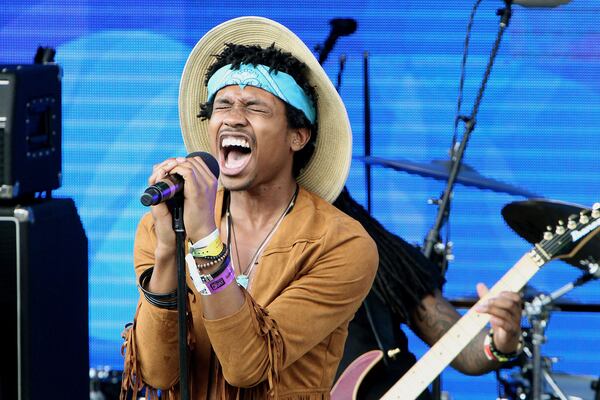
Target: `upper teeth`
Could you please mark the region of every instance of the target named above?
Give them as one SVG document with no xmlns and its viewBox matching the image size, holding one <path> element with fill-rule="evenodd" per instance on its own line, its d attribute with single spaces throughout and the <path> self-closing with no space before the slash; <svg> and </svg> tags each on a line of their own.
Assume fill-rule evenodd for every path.
<svg viewBox="0 0 600 400">
<path fill-rule="evenodd" d="M 242 138 L 239 138 L 227 137 L 222 140 L 222 147 L 237 146 L 241 147 L 250 148 L 250 146 L 247 140 Z"/>
</svg>

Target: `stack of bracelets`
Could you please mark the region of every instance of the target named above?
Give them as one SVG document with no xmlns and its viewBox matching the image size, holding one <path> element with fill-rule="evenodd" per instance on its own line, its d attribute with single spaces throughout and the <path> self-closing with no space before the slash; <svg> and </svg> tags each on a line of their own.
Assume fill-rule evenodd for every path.
<svg viewBox="0 0 600 400">
<path fill-rule="evenodd" d="M 212 233 L 195 243 L 190 243 L 190 247 L 189 254 L 186 258 L 194 284 L 199 293 L 203 295 L 210 295 L 221 291 L 235 281 L 235 274 L 229 258 L 229 248 L 221 241 L 218 229 L 215 229 Z M 164 294 L 158 294 L 151 292 L 146 289 L 153 272 L 153 266 L 142 273 L 139 279 L 139 287 L 147 301 L 157 307 L 168 309 L 177 309 L 177 290 Z M 206 270 L 217 265 L 221 265 L 215 272 L 209 273 L 205 273 Z M 195 259 L 202 259 L 204 262 L 197 264 Z"/>
<path fill-rule="evenodd" d="M 147 301 L 155 306 L 160 308 L 171 309 L 177 309 L 177 291 L 176 289 L 166 294 L 158 294 L 150 292 L 146 289 L 148 282 L 152 275 L 154 267 L 150 267 L 141 274 L 139 280 L 139 287 Z"/>
<path fill-rule="evenodd" d="M 519 343 L 517 349 L 512 353 L 504 353 L 498 350 L 495 345 L 493 339 L 493 330 L 491 328 L 484 341 L 484 351 L 487 358 L 492 361 L 502 362 L 506 362 L 511 360 L 519 356 L 523 349 L 524 345 L 524 341 L 522 336 L 520 336 Z"/>
</svg>

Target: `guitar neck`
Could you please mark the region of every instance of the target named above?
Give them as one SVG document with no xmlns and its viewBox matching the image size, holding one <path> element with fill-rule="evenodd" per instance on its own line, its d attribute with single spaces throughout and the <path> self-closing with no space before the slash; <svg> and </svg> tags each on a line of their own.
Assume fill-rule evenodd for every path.
<svg viewBox="0 0 600 400">
<path fill-rule="evenodd" d="M 490 317 L 486 314 L 477 313 L 472 307 L 437 343 L 382 397 L 382 400 L 400 399 L 405 400 L 416 399 L 442 371 L 469 343 L 483 328 L 489 321 Z M 491 297 L 496 297 L 501 291 L 519 291 L 540 268 L 543 264 L 533 251 L 526 254 L 490 289 L 489 293 L 477 302 L 475 306 Z"/>
</svg>

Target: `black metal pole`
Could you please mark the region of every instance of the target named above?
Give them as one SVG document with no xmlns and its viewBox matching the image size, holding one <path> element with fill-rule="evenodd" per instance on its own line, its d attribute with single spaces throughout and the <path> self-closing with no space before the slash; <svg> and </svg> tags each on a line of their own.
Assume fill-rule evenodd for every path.
<svg viewBox="0 0 600 400">
<path fill-rule="evenodd" d="M 363 54 L 363 62 L 364 104 L 364 156 L 368 158 L 371 154 L 371 119 L 370 102 L 369 79 L 369 54 L 366 50 Z M 365 174 L 367 198 L 367 210 L 370 215 L 372 212 L 372 182 L 371 165 L 365 161 Z"/>
<path fill-rule="evenodd" d="M 172 206 L 171 210 L 173 221 L 173 228 L 176 238 L 177 287 L 178 328 L 179 354 L 180 386 L 180 400 L 189 400 L 188 367 L 187 338 L 186 313 L 186 303 L 187 290 L 186 277 L 185 254 L 185 229 L 183 221 L 183 196 L 179 192 L 172 200 Z"/>
<path fill-rule="evenodd" d="M 433 226 L 428 233 L 426 237 L 423 252 L 426 257 L 431 260 L 434 258 L 433 251 L 435 244 L 439 241 L 441 228 L 445 223 L 449 215 L 450 202 L 455 182 L 459 172 L 468 142 L 476 124 L 476 118 L 491 71 L 504 33 L 510 21 L 512 0 L 505 0 L 506 7 L 497 11 L 501 18 L 496 39 L 492 48 L 489 60 L 470 116 L 462 119 L 465 121 L 465 129 L 458 148 L 459 149 L 451 148 L 451 168 L 448 179 L 447 184 L 441 199 L 438 202 L 438 212 Z M 432 395 L 435 400 L 441 400 L 441 377 L 439 376 L 432 382 Z M 444 277 L 447 263 L 442 261 L 441 273 Z"/>
<path fill-rule="evenodd" d="M 477 115 L 483 96 L 504 32 L 508 25 L 511 14 L 511 0 L 506 1 L 506 8 L 497 11 L 501 17 L 498 33 L 490 55 L 490 57 L 470 116 L 465 118 L 465 130 L 458 149 L 451 149 L 451 158 L 452 164 L 447 184 L 442 197 L 438 204 L 438 211 L 435 222 L 433 226 L 427 235 L 423 252 L 427 258 L 431 258 L 433 247 L 438 239 L 440 230 L 446 219 L 451 196 L 454 184 L 460 169 L 468 141 L 472 132 L 475 128 Z"/>
</svg>

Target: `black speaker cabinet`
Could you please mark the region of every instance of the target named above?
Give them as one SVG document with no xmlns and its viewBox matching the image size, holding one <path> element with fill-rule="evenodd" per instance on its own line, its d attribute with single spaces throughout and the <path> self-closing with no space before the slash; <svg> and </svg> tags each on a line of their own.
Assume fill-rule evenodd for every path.
<svg viewBox="0 0 600 400">
<path fill-rule="evenodd" d="M 60 187 L 61 182 L 61 69 L 57 64 L 35 64 L 31 65 L 0 65 L 0 199 L 24 198 L 36 192 L 48 191 Z"/>
<path fill-rule="evenodd" d="M 71 199 L 46 199 L 39 202 L 17 206 L 0 205 L 0 307 L 3 323 L 0 329 L 0 400 L 89 399 L 88 306 L 88 252 L 87 239 L 74 203 Z"/>
</svg>

